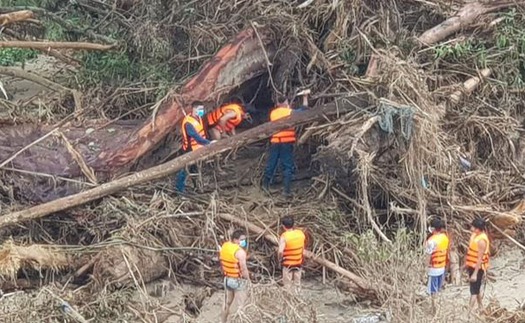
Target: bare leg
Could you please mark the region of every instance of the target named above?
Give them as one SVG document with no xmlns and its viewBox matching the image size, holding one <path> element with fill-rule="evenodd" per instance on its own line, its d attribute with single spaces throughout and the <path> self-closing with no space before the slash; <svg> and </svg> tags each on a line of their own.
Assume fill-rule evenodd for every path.
<svg viewBox="0 0 525 323">
<path fill-rule="evenodd" d="M 221 315 L 221 321 L 222 323 L 226 323 L 227 321 L 230 310 L 230 308 L 234 300 L 235 296 L 235 292 L 230 290 L 226 289 L 225 290 L 225 295 L 223 307 Z"/>
<path fill-rule="evenodd" d="M 478 311 L 481 312 L 483 311 L 483 308 L 482 301 L 483 296 L 480 291 L 480 295 L 479 293 L 476 298 L 477 298 L 478 307 Z"/>
<path fill-rule="evenodd" d="M 300 291 L 301 285 L 302 269 L 298 269 L 293 271 L 292 272 L 292 276 L 294 288 L 295 291 L 298 292 Z"/>
<path fill-rule="evenodd" d="M 284 267 L 282 269 L 282 273 L 283 285 L 285 289 L 289 290 L 292 284 L 293 278 L 293 274 L 288 268 Z"/>
<path fill-rule="evenodd" d="M 476 302 L 478 295 L 471 295 L 471 297 L 469 303 L 469 314 L 473 312 L 472 311 Z"/>
<path fill-rule="evenodd" d="M 236 307 L 236 311 L 242 310 L 245 304 L 247 297 L 247 290 L 245 289 L 241 290 L 239 290 L 235 292 L 235 299 Z"/>
</svg>

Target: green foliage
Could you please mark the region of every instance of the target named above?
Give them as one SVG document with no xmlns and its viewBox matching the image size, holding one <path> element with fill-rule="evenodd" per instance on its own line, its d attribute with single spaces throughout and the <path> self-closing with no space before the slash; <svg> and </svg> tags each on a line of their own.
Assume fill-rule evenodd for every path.
<svg viewBox="0 0 525 323">
<path fill-rule="evenodd" d="M 477 42 L 477 41 L 468 39 L 464 41 L 453 44 L 449 44 L 439 45 L 434 48 L 434 59 L 447 59 L 460 60 L 469 59 L 475 58 L 477 63 L 483 67 L 486 65 L 487 51 L 486 46 L 484 42 Z"/>
<path fill-rule="evenodd" d="M 0 66 L 11 66 L 17 63 L 23 63 L 27 60 L 35 58 L 38 56 L 38 51 L 30 49 L 8 48 L 0 48 Z"/>
<path fill-rule="evenodd" d="M 86 86 L 113 85 L 119 85 L 123 83 L 138 81 L 146 83 L 151 82 L 155 82 L 163 84 L 169 84 L 170 76 L 168 67 L 160 63 L 153 64 L 143 61 L 130 59 L 126 52 L 113 52 L 87 52 L 82 57 L 82 67 L 79 72 L 78 79 L 80 83 Z"/>
<path fill-rule="evenodd" d="M 343 237 L 346 243 L 350 244 L 350 247 L 362 261 L 369 263 L 384 263 L 390 260 L 395 260 L 402 256 L 407 256 L 417 258 L 417 255 L 421 253 L 417 248 L 413 247 L 417 245 L 417 236 L 416 234 L 405 229 L 399 229 L 396 233 L 393 239 L 393 246 L 379 241 L 376 234 L 371 230 L 369 230 L 362 234 L 349 233 Z"/>
</svg>

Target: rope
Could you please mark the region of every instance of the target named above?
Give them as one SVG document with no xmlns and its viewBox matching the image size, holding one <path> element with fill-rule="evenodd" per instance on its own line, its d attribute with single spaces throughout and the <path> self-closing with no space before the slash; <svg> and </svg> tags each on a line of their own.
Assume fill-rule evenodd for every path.
<svg viewBox="0 0 525 323">
<path fill-rule="evenodd" d="M 397 116 L 400 122 L 402 136 L 407 140 L 411 139 L 413 128 L 415 109 L 409 106 L 394 106 L 387 103 L 382 100 L 379 105 L 379 111 L 378 113 L 381 117 L 379 124 L 382 130 L 391 135 L 394 131 L 394 116 Z"/>
</svg>

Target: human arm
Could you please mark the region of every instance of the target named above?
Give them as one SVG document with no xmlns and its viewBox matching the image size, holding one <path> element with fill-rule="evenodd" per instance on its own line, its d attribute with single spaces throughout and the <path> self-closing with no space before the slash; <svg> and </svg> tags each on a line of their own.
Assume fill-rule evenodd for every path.
<svg viewBox="0 0 525 323">
<path fill-rule="evenodd" d="M 212 142 L 207 139 L 202 137 L 195 129 L 192 125 L 188 123 L 185 126 L 186 133 L 192 138 L 199 144 L 202 145 L 207 145 L 211 143 Z"/>
<path fill-rule="evenodd" d="M 435 250 L 437 246 L 436 242 L 431 240 L 429 241 L 427 241 L 425 248 L 425 255 L 426 263 L 429 264 L 431 260 L 432 254 Z"/>
<path fill-rule="evenodd" d="M 239 265 L 241 273 L 241 277 L 247 280 L 250 280 L 249 273 L 247 268 L 246 259 L 246 253 L 243 249 L 239 249 L 235 254 L 236 257 L 239 262 Z"/>
<path fill-rule="evenodd" d="M 226 123 L 227 125 L 228 120 L 232 119 L 236 117 L 236 113 L 233 111 L 229 111 L 223 115 L 219 120 L 218 123 L 222 128 L 226 128 Z"/>
<path fill-rule="evenodd" d="M 282 236 L 279 240 L 278 249 L 278 257 L 279 261 L 282 261 L 283 257 L 283 255 L 286 243 L 284 238 Z"/>
<path fill-rule="evenodd" d="M 476 264 L 474 268 L 474 272 L 470 278 L 471 281 L 476 281 L 479 270 L 481 267 L 483 260 L 484 255 L 487 247 L 486 241 L 484 240 L 479 240 L 478 243 L 478 252 Z"/>
</svg>

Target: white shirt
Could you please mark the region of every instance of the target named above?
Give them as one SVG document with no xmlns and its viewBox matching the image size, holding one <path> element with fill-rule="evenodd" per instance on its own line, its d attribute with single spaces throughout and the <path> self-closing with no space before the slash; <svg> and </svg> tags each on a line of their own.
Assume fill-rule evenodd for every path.
<svg viewBox="0 0 525 323">
<path fill-rule="evenodd" d="M 435 250 L 437 246 L 436 242 L 432 240 L 428 240 L 426 244 L 425 252 L 427 255 L 431 255 Z M 428 267 L 428 275 L 431 276 L 440 276 L 444 274 L 445 272 L 445 268 L 436 268 Z"/>
</svg>

